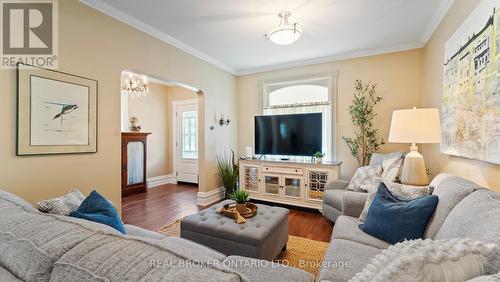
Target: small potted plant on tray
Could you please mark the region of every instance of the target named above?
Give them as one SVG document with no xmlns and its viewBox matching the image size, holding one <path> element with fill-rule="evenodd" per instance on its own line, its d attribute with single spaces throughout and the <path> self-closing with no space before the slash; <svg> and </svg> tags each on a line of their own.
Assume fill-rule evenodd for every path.
<svg viewBox="0 0 500 282">
<path fill-rule="evenodd" d="M 247 202 L 249 197 L 249 193 L 247 191 L 240 189 L 237 190 L 231 194 L 231 199 L 235 201 L 236 201 L 236 209 L 239 213 L 243 213 L 247 211 Z"/>
<path fill-rule="evenodd" d="M 326 155 L 322 153 L 323 152 L 318 151 L 317 152 L 313 154 L 313 157 L 316 163 L 320 163 L 322 162 L 322 158 Z"/>
</svg>

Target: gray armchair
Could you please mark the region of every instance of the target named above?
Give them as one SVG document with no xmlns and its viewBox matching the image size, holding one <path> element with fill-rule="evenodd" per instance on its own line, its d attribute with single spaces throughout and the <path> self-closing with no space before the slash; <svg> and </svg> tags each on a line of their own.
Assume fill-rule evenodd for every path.
<svg viewBox="0 0 500 282">
<path fill-rule="evenodd" d="M 326 184 L 324 194 L 322 210 L 322 214 L 333 222 L 341 215 L 347 215 L 355 217 L 359 217 L 364 207 L 368 194 L 366 193 L 350 191 L 345 189 L 349 182 L 345 180 L 336 180 Z"/>
<path fill-rule="evenodd" d="M 330 182 L 325 185 L 322 209 L 322 214 L 333 222 L 341 215 L 346 215 L 354 217 L 359 217 L 364 207 L 368 193 L 364 192 L 356 192 L 345 189 L 350 181 L 338 179 Z M 384 154 L 374 153 L 371 159 L 369 165 L 382 165 L 382 162 L 387 159 L 400 158 L 404 156 L 404 152 L 397 152 L 393 153 Z"/>
</svg>

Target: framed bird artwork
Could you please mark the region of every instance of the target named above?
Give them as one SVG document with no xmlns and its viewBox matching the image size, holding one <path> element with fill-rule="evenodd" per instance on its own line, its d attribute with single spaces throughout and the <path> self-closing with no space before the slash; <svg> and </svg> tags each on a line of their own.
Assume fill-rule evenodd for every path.
<svg viewBox="0 0 500 282">
<path fill-rule="evenodd" d="M 97 152 L 97 102 L 98 82 L 95 80 L 61 72 L 19 63 L 17 69 L 18 98 L 17 139 L 17 156 L 34 155 L 57 154 L 92 153 Z"/>
</svg>

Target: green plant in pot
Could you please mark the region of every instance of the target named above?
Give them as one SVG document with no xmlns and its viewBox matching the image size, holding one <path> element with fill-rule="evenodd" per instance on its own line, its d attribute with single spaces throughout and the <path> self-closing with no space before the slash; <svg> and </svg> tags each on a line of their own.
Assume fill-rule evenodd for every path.
<svg viewBox="0 0 500 282">
<path fill-rule="evenodd" d="M 382 97 L 376 95 L 376 84 L 372 83 L 364 83 L 359 80 L 355 80 L 355 91 L 352 102 L 349 108 L 351 119 L 354 129 L 354 137 L 341 137 L 346 143 L 352 156 L 357 160 L 359 166 L 366 166 L 371 158 L 372 154 L 378 150 L 380 146 L 384 144 L 384 141 L 378 137 L 378 131 L 374 126 L 373 121 L 377 114 L 375 111 L 375 107 L 382 99 Z"/>
<path fill-rule="evenodd" d="M 246 212 L 247 210 L 247 202 L 249 198 L 249 194 L 247 191 L 240 189 L 238 189 L 231 194 L 231 199 L 235 201 L 236 201 L 236 210 L 240 213 Z"/>
<path fill-rule="evenodd" d="M 217 170 L 219 178 L 223 185 L 225 189 L 226 199 L 229 199 L 231 194 L 236 190 L 238 182 L 239 176 L 239 169 L 237 164 L 235 164 L 234 157 L 234 153 L 231 149 L 231 157 L 227 157 L 225 154 L 216 156 L 217 166 Z"/>
<path fill-rule="evenodd" d="M 322 158 L 326 155 L 325 154 L 319 151 L 318 151 L 314 153 L 313 156 L 314 159 L 316 163 L 320 163 L 322 162 Z"/>
</svg>

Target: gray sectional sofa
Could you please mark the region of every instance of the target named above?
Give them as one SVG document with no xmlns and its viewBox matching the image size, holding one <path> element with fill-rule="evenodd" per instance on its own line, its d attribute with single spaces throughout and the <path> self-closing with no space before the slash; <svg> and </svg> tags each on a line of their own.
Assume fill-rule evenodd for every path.
<svg viewBox="0 0 500 282">
<path fill-rule="evenodd" d="M 301 270 L 272 263 L 238 256 L 227 256 L 196 243 L 180 238 L 168 237 L 130 225 L 126 226 L 128 235 L 124 235 L 107 226 L 76 218 L 46 214 L 37 211 L 28 203 L 12 194 L 0 190 L 0 281 L 176 281 L 272 281 L 278 278 L 287 281 L 313 281 L 312 275 Z"/>
<path fill-rule="evenodd" d="M 495 243 L 500 246 L 500 194 L 482 187 L 465 179 L 447 174 L 440 174 L 431 183 L 434 188 L 434 194 L 440 198 L 435 212 L 428 225 L 423 239 L 471 238 L 485 242 Z M 390 246 L 389 243 L 371 236 L 360 230 L 357 226 L 362 223 L 358 218 L 364 206 L 364 200 L 351 200 L 343 203 L 343 215 L 337 216 L 330 244 L 323 262 L 318 281 L 346 281 L 362 270 L 374 257 Z M 486 274 L 497 274 L 500 270 L 500 250 L 496 250 L 488 259 L 486 270 Z"/>
<path fill-rule="evenodd" d="M 123 235 L 107 226 L 75 218 L 51 215 L 38 212 L 28 203 L 14 195 L 0 190 L 0 281 L 169 281 L 313 281 L 312 275 L 301 270 L 250 258 L 235 256 L 227 256 L 201 245 L 181 238 L 168 237 L 127 224 L 127 235 Z M 474 183 L 459 177 L 442 174 L 433 179 L 434 192 L 439 198 L 437 209 L 427 228 L 424 238 L 435 239 L 462 238 L 467 237 L 500 245 L 500 194 L 483 188 Z M 336 219 L 332 239 L 323 262 L 318 281 L 347 281 L 368 264 L 374 257 L 391 245 L 361 231 L 358 227 L 360 223 L 358 217 L 364 203 L 351 201 L 344 203 L 343 214 Z M 486 271 L 488 275 L 500 272 L 500 249 L 488 257 Z"/>
</svg>

